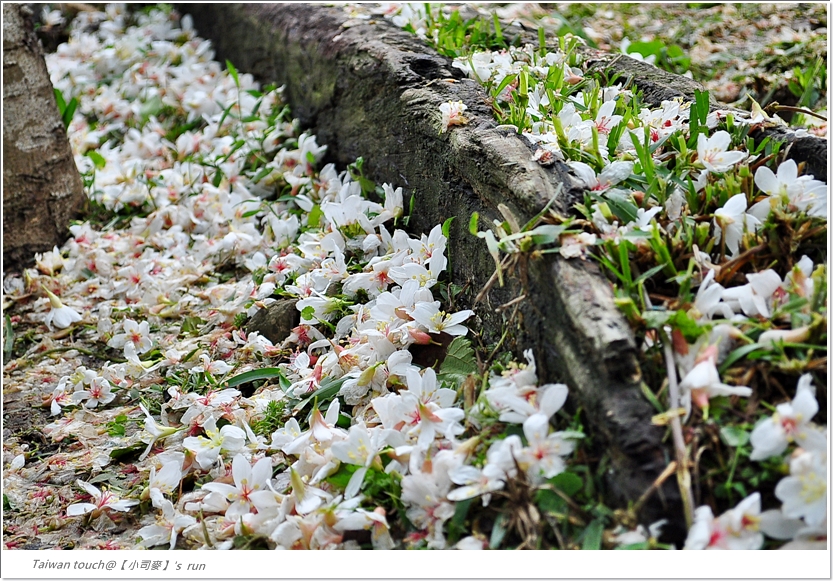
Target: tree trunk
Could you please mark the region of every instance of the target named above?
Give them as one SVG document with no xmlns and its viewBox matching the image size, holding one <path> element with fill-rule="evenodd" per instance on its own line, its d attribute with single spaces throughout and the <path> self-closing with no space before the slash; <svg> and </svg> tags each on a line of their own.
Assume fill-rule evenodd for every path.
<svg viewBox="0 0 833 581">
<path fill-rule="evenodd" d="M 56 101 L 41 47 L 34 33 L 31 11 L 23 4 L 3 4 L 3 14 L 3 267 L 4 271 L 20 269 L 31 264 L 35 253 L 51 250 L 55 245 L 60 245 L 67 239 L 69 221 L 80 211 L 86 199 L 81 179 L 76 167 Z"/>
</svg>

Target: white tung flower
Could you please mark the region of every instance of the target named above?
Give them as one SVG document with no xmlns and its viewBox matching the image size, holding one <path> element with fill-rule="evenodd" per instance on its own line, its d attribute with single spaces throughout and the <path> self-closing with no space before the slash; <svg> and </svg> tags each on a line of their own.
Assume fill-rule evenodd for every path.
<svg viewBox="0 0 833 581">
<path fill-rule="evenodd" d="M 761 501 L 760 494 L 756 492 L 743 500 L 734 508 L 715 519 L 710 506 L 701 506 L 696 509 L 693 523 L 685 543 L 685 549 L 690 550 L 716 549 L 729 550 L 751 550 L 760 549 L 763 544 L 763 534 L 759 532 L 760 508 Z"/>
<path fill-rule="evenodd" d="M 71 324 L 82 320 L 81 315 L 73 309 L 62 304 L 60 299 L 46 288 L 42 286 L 49 299 L 51 309 L 44 319 L 45 324 L 51 330 L 53 325 L 59 329 L 64 329 L 70 326 Z"/>
<path fill-rule="evenodd" d="M 724 131 L 718 131 L 708 138 L 702 134 L 698 135 L 697 150 L 699 160 L 708 172 L 724 172 L 747 157 L 746 153 L 738 151 L 727 151 L 731 143 L 731 138 L 728 132 Z"/>
<path fill-rule="evenodd" d="M 177 512 L 170 500 L 165 499 L 157 489 L 152 489 L 151 496 L 153 506 L 161 510 L 161 515 L 158 516 L 155 524 L 143 527 L 137 533 L 142 539 L 141 544 L 144 548 L 169 543 L 169 548 L 174 549 L 179 534 L 186 528 L 198 522 L 194 517 Z"/>
<path fill-rule="evenodd" d="M 122 512 L 126 512 L 133 506 L 139 504 L 139 500 L 122 500 L 107 490 L 102 491 L 91 484 L 77 479 L 76 484 L 93 497 L 94 502 L 76 503 L 68 506 L 66 512 L 67 516 L 78 516 L 90 513 L 94 519 L 106 511 L 113 510 Z"/>
<path fill-rule="evenodd" d="M 462 114 L 468 107 L 460 101 L 454 102 L 449 101 L 440 105 L 440 110 L 442 114 L 441 129 L 441 133 L 445 133 L 451 126 L 467 124 L 469 120 Z"/>
<path fill-rule="evenodd" d="M 783 502 L 782 511 L 784 516 L 788 518 L 803 518 L 808 526 L 819 526 L 827 517 L 827 466 L 826 451 L 803 451 L 790 462 L 790 476 L 781 480 L 775 488 L 775 495 Z"/>
<path fill-rule="evenodd" d="M 232 464 L 232 470 L 234 485 L 217 482 L 213 482 L 203 485 L 204 489 L 220 494 L 233 504 L 226 511 L 226 518 L 236 518 L 251 511 L 253 507 L 262 512 L 268 509 L 278 507 L 275 495 L 269 488 L 272 470 L 271 458 L 266 457 L 262 458 L 252 467 L 248 460 L 241 454 L 237 454 L 234 458 Z"/>
<path fill-rule="evenodd" d="M 746 212 L 747 202 L 745 194 L 737 194 L 729 199 L 723 207 L 717 210 L 714 215 L 715 239 L 718 244 L 725 235 L 725 245 L 731 256 L 737 255 L 739 245 L 743 237 L 744 231 L 756 231 L 761 224 L 757 218 Z"/>
<path fill-rule="evenodd" d="M 822 432 L 813 428 L 810 421 L 818 411 L 818 403 L 815 396 L 815 389 L 812 384 L 812 375 L 805 374 L 799 379 L 796 396 L 791 402 L 779 404 L 774 414 L 760 422 L 751 433 L 750 439 L 753 449 L 750 455 L 750 460 L 761 460 L 782 454 L 790 442 L 795 442 L 804 448 L 825 449 L 826 439 Z"/>
</svg>

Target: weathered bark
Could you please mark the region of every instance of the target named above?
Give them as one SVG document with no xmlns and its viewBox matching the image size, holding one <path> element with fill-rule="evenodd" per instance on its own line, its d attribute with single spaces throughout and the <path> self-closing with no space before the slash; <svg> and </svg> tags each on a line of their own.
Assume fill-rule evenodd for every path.
<svg viewBox="0 0 833 581">
<path fill-rule="evenodd" d="M 62 244 L 67 239 L 69 222 L 82 208 L 86 198 L 58 109 L 41 48 L 33 30 L 30 10 L 21 4 L 3 4 L 3 178 L 3 270 L 19 269 L 33 262 L 34 253 L 51 250 L 53 246 Z"/>
<path fill-rule="evenodd" d="M 363 155 L 369 178 L 403 186 L 417 197 L 410 227 L 423 232 L 453 215 L 448 251 L 453 282 L 469 286 L 469 302 L 491 276 L 495 267 L 483 241 L 467 233 L 471 212 L 479 211 L 482 225 L 498 217 L 497 204 L 504 203 L 523 224 L 555 196 L 555 207 L 564 213 L 583 194 L 563 163 L 544 168 L 532 160 L 532 149 L 523 137 L 496 127 L 482 89 L 417 39 L 382 20 L 344 24 L 347 18 L 341 9 L 304 5 L 263 5 L 183 4 L 177 8 L 192 15 L 199 34 L 213 41 L 220 59 L 226 58 L 261 81 L 285 85 L 285 96 L 295 115 L 327 145 L 329 159 L 344 165 Z M 541 379 L 565 381 L 571 387 L 571 403 L 585 410 L 595 442 L 609 456 L 609 500 L 623 506 L 645 493 L 666 466 L 670 454 L 662 442 L 664 430 L 651 425 L 652 408 L 639 392 L 641 379 L 633 333 L 614 303 L 610 286 L 593 263 L 564 259 L 550 254 L 521 266 L 501 289 L 496 285 L 483 303 L 473 305 L 482 325 L 483 344 L 495 343 L 507 329 L 504 345 L 517 353 L 530 346 L 535 352 Z M 645 523 L 667 517 L 666 539 L 678 542 L 685 534 L 680 496 L 672 477 L 639 515 Z M 440 135 L 440 103 L 460 99 L 468 105 L 469 124 Z M 526 293 L 515 318 L 496 308 Z"/>
</svg>

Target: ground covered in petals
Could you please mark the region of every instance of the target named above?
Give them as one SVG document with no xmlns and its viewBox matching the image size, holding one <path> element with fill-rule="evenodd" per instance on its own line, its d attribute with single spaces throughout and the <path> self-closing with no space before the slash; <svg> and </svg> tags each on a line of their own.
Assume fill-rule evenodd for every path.
<svg viewBox="0 0 833 581">
<path fill-rule="evenodd" d="M 132 11 L 112 6 L 77 14 L 67 41 L 46 59 L 68 123 L 68 134 L 90 198 L 89 217 L 72 225 L 68 243 L 36 257 L 36 268 L 4 274 L 3 491 L 5 548 L 616 548 L 672 548 L 660 541 L 663 522 L 637 524 L 634 510 L 612 510 L 600 494 L 604 461 L 595 454 L 567 386 L 539 379 L 531 349 L 518 361 L 506 352 L 482 368 L 467 337 L 478 322 L 473 310 L 452 308 L 461 290 L 448 282 L 447 223 L 424 233 L 407 230 L 413 199 L 396 184 L 376 184 L 363 174 L 363 159 L 345 168 L 321 163 L 327 148 L 294 122 L 278 87 L 261 86 L 229 62 L 220 64 L 189 22 L 164 6 Z M 826 544 L 827 185 L 786 157 L 778 144 L 749 138 L 750 129 L 784 122 L 758 107 L 747 114 L 708 110 L 708 95 L 646 107 L 632 88 L 586 75 L 576 51 L 579 34 L 536 46 L 509 46 L 495 21 L 465 22 L 449 10 L 413 5 L 345 6 L 355 18 L 387 18 L 453 58 L 453 66 L 482 83 L 500 123 L 513 126 L 536 147 L 535 159 L 545 165 L 562 159 L 586 187 L 587 195 L 568 217 L 546 212 L 523 230 L 511 214 L 495 224 L 469 223 L 495 258 L 497 277 L 510 276 L 513 255 L 558 252 L 565 259 L 599 261 L 643 350 L 644 390 L 677 453 L 666 474 L 684 487 L 688 549 L 814 548 Z M 269 338 L 249 327 L 259 312 L 277 307 L 295 314 L 282 336 Z M 466 123 L 466 103 L 446 103 L 438 113 L 438 135 Z M 44 18 L 57 26 L 62 15 L 48 12 Z"/>
</svg>

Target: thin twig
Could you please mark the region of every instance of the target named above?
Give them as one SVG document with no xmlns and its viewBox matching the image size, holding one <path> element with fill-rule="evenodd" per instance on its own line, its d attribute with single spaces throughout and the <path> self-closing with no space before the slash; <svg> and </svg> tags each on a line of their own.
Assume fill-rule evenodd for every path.
<svg viewBox="0 0 833 581">
<path fill-rule="evenodd" d="M 694 502 L 691 486 L 691 479 L 688 466 L 687 452 L 682 431 L 682 425 L 679 416 L 675 415 L 670 420 L 677 464 L 677 472 L 678 482 L 683 502 L 687 528 L 691 527 L 693 522 Z M 662 331 L 662 340 L 669 384 L 669 409 L 677 409 L 680 405 L 679 389 L 670 338 Z"/>
<path fill-rule="evenodd" d="M 637 515 L 643 505 L 650 497 L 665 481 L 672 474 L 677 470 L 677 462 L 672 460 L 663 471 L 655 480 L 642 496 L 636 502 L 633 507 L 633 513 Z"/>
<path fill-rule="evenodd" d="M 815 117 L 824 121 L 827 121 L 827 118 L 808 109 L 802 108 L 783 105 L 776 103 L 772 103 L 765 108 L 775 112 L 784 111 L 808 115 Z"/>
<path fill-rule="evenodd" d="M 52 354 L 61 352 L 74 351 L 102 360 L 115 362 L 118 363 L 125 362 L 128 360 L 117 357 L 108 357 L 96 352 L 91 351 L 83 348 L 72 346 L 64 347 L 55 348 L 36 354 L 29 356 L 33 359 L 39 359 Z"/>
<path fill-rule="evenodd" d="M 527 298 L 525 293 L 506 303 L 495 308 L 495 312 L 500 312 L 508 308 L 513 305 L 522 301 Z"/>
<path fill-rule="evenodd" d="M 761 244 L 747 250 L 723 264 L 718 275 L 716 272 L 715 282 L 722 283 L 728 279 L 744 264 L 754 255 L 768 248 L 767 244 Z"/>
</svg>

